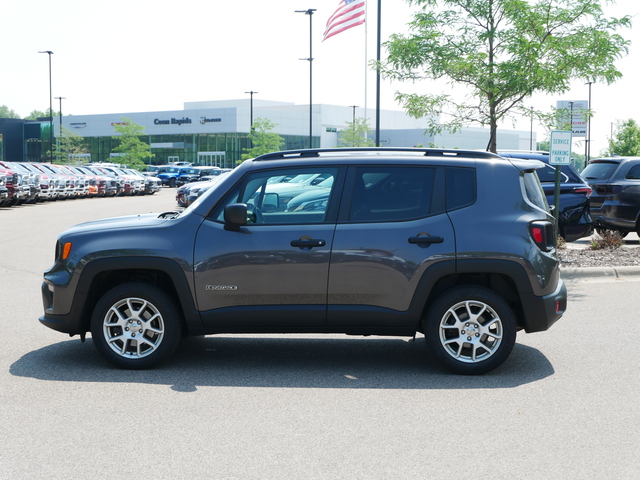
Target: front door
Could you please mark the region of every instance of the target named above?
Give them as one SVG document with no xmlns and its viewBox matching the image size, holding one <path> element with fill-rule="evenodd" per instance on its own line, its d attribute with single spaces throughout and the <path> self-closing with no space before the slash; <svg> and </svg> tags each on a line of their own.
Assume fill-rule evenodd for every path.
<svg viewBox="0 0 640 480">
<path fill-rule="evenodd" d="M 206 327 L 234 330 L 260 331 L 315 330 L 326 323 L 327 284 L 330 254 L 334 236 L 337 205 L 333 208 L 335 181 L 303 187 L 289 182 L 300 175 L 321 174 L 325 180 L 335 180 L 339 170 L 335 168 L 316 168 L 312 169 L 280 169 L 250 174 L 229 194 L 202 225 L 196 238 L 194 265 L 194 275 L 197 300 Z M 226 230 L 224 223 L 224 205 L 243 203 L 249 207 L 248 223 L 237 231 Z"/>
</svg>

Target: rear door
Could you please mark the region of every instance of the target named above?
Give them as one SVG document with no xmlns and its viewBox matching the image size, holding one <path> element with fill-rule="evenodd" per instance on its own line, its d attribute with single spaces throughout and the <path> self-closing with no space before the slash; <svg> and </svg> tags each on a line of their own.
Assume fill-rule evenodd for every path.
<svg viewBox="0 0 640 480">
<path fill-rule="evenodd" d="M 453 268 L 455 253 L 454 231 L 445 210 L 445 170 L 442 166 L 352 166 L 347 177 L 345 192 L 352 192 L 343 202 L 334 240 L 328 290 L 328 328 L 350 327 L 357 328 L 393 326 L 400 327 L 404 323 L 415 323 L 415 319 L 402 316 L 408 310 L 422 276 L 431 265 L 448 260 Z"/>
</svg>

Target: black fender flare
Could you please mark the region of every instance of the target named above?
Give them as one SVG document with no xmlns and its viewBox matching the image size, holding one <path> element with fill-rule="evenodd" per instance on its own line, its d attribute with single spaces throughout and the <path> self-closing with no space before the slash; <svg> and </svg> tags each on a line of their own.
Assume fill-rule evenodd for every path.
<svg viewBox="0 0 640 480">
<path fill-rule="evenodd" d="M 93 260 L 86 264 L 80 273 L 72 309 L 75 313 L 86 312 L 87 302 L 91 297 L 94 280 L 98 275 L 105 272 L 129 270 L 142 270 L 159 271 L 165 273 L 171 280 L 175 289 L 180 308 L 183 314 L 187 327 L 200 327 L 202 323 L 192 292 L 189 281 L 184 270 L 176 260 L 159 257 L 132 257 L 101 258 Z"/>
</svg>

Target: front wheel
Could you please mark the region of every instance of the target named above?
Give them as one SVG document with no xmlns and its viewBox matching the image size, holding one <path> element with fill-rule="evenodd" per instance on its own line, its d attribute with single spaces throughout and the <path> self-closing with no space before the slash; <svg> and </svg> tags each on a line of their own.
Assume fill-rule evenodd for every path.
<svg viewBox="0 0 640 480">
<path fill-rule="evenodd" d="M 93 341 L 101 355 L 112 364 L 120 368 L 131 369 L 143 369 L 153 367 L 170 356 L 177 346 L 181 337 L 181 315 L 174 301 L 161 289 L 153 285 L 141 283 L 128 283 L 116 287 L 106 293 L 99 301 L 93 311 L 91 322 L 91 332 Z"/>
<path fill-rule="evenodd" d="M 503 298 L 488 288 L 470 285 L 453 288 L 439 297 L 429 310 L 423 322 L 424 333 L 429 349 L 437 360 L 448 369 L 459 374 L 475 375 L 487 373 L 501 365 L 510 354 L 515 344 L 516 334 L 516 323 L 514 313 Z"/>
</svg>

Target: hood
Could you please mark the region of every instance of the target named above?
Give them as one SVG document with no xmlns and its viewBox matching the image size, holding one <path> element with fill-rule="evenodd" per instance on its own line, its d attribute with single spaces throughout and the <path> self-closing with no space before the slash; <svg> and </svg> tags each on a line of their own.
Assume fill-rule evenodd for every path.
<svg viewBox="0 0 640 480">
<path fill-rule="evenodd" d="M 88 232 L 93 232 L 114 229 L 119 229 L 136 228 L 158 226 L 168 221 L 170 219 L 161 217 L 159 213 L 152 213 L 148 214 L 134 215 L 109 218 L 82 223 L 74 226 L 65 231 L 64 234 L 72 234 Z"/>
</svg>

